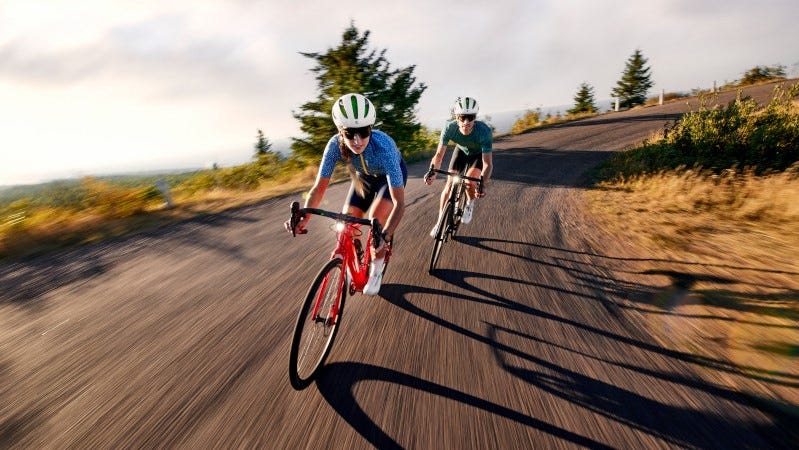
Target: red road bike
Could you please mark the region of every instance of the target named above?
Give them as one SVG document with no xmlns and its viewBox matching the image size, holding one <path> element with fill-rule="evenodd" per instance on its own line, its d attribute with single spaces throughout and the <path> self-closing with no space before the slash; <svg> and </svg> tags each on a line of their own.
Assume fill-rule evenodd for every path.
<svg viewBox="0 0 799 450">
<path fill-rule="evenodd" d="M 298 390 L 303 389 L 312 382 L 328 356 L 337 332 L 347 295 L 362 291 L 368 280 L 371 258 L 370 246 L 383 238 L 381 225 L 377 219 L 370 220 L 344 214 L 313 208 L 299 208 L 299 202 L 292 202 L 291 207 L 291 217 L 289 223 L 293 235 L 296 236 L 296 227 L 300 219 L 306 214 L 318 215 L 334 219 L 337 232 L 336 245 L 329 260 L 322 268 L 311 285 L 298 315 L 291 346 L 289 366 L 289 376 L 292 387 Z M 365 249 L 361 242 L 361 225 L 370 226 Z M 392 242 L 387 242 L 388 248 L 384 261 L 383 273 L 385 273 L 391 254 Z"/>
</svg>

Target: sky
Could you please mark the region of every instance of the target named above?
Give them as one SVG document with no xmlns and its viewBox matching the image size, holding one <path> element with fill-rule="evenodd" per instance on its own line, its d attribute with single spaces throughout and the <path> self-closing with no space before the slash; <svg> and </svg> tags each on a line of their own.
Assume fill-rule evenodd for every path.
<svg viewBox="0 0 799 450">
<path fill-rule="evenodd" d="M 653 84 L 650 97 L 662 92 L 685 92 L 739 79 L 746 70 L 758 65 L 784 64 L 790 77 L 799 77 L 799 34 L 795 25 L 799 12 L 797 0 L 497 0 L 489 1 L 277 0 L 0 0 L 0 185 L 36 183 L 53 179 L 112 173 L 237 165 L 250 161 L 259 128 L 279 151 L 286 149 L 291 137 L 301 137 L 298 121 L 292 115 L 302 104 L 319 96 L 310 60 L 299 52 L 323 52 L 340 44 L 343 31 L 352 23 L 362 32 L 368 30 L 370 48 L 383 51 L 393 69 L 414 65 L 417 81 L 428 86 L 417 106 L 417 119 L 434 130 L 442 125 L 456 96 L 477 97 L 482 115 L 497 117 L 532 108 L 571 104 L 581 82 L 591 84 L 598 100 L 607 99 L 631 54 L 638 48 L 648 60 Z"/>
</svg>

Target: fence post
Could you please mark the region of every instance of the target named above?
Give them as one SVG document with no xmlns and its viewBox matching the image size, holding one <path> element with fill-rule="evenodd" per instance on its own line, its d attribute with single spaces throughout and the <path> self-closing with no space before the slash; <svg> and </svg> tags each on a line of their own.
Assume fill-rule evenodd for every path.
<svg viewBox="0 0 799 450">
<path fill-rule="evenodd" d="M 165 179 L 158 179 L 155 184 L 157 188 L 161 193 L 165 200 L 164 206 L 167 208 L 173 208 L 173 203 L 171 195 L 168 184 Z"/>
<path fill-rule="evenodd" d="M 619 98 L 616 98 L 615 101 L 615 107 L 614 109 L 617 113 L 619 110 Z"/>
<path fill-rule="evenodd" d="M 663 105 L 664 99 L 664 89 L 661 89 L 660 95 L 659 98 L 659 105 Z"/>
</svg>

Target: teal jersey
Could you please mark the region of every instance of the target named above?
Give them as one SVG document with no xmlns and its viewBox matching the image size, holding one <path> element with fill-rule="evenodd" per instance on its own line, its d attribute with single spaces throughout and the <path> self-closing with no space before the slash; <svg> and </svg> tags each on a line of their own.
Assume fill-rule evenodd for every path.
<svg viewBox="0 0 799 450">
<path fill-rule="evenodd" d="M 440 136 L 439 147 L 443 145 L 447 145 L 450 140 L 456 144 L 456 148 L 462 151 L 467 155 L 473 155 L 481 153 L 488 153 L 492 152 L 493 138 L 491 129 L 488 125 L 481 121 L 475 121 L 472 131 L 469 135 L 463 135 L 460 131 L 456 120 L 452 120 L 447 122 L 442 131 Z"/>
</svg>

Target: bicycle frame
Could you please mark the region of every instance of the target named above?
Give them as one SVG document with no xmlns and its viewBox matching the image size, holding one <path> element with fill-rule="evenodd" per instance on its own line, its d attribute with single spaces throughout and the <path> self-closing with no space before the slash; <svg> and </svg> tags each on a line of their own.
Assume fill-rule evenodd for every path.
<svg viewBox="0 0 799 450">
<path fill-rule="evenodd" d="M 482 192 L 483 184 L 483 177 L 478 178 L 470 177 L 465 175 L 467 168 L 464 168 L 460 173 L 455 173 L 443 170 L 435 169 L 431 166 L 428 173 L 440 173 L 445 174 L 452 178 L 449 197 L 447 202 L 452 205 L 451 214 L 451 220 L 448 221 L 452 229 L 447 231 L 453 234 L 457 231 L 463 212 L 463 206 L 466 201 L 466 182 L 471 181 L 476 182 L 478 192 Z"/>
<path fill-rule="evenodd" d="M 361 262 L 355 247 L 354 239 L 360 239 L 360 230 L 358 226 L 351 223 L 338 222 L 336 225 L 340 229 L 337 234 L 337 241 L 336 246 L 331 255 L 331 259 L 338 256 L 342 258 L 344 267 L 345 267 L 350 278 L 351 290 L 357 292 L 361 292 L 368 280 L 369 276 L 369 265 L 371 262 L 371 251 L 365 251 Z M 367 236 L 366 249 L 368 250 L 372 241 L 371 234 Z"/>
<path fill-rule="evenodd" d="M 291 218 L 286 224 L 296 237 L 298 224 L 305 214 L 321 215 L 336 220 L 336 243 L 330 258 L 316 275 L 301 305 L 295 326 L 289 353 L 289 379 L 293 388 L 300 390 L 308 386 L 313 380 L 328 356 L 333 344 L 345 306 L 348 293 L 362 292 L 368 281 L 371 262 L 371 248 L 373 242 L 379 242 L 383 237 L 381 226 L 376 218 L 369 220 L 349 215 L 312 208 L 299 209 L 299 202 L 292 202 L 291 207 Z M 362 254 L 360 225 L 370 225 L 371 229 L 366 239 L 366 255 Z M 392 243 L 388 242 L 383 269 L 385 272 L 391 252 Z"/>
<path fill-rule="evenodd" d="M 339 256 L 342 260 L 342 265 L 346 270 L 349 280 L 349 293 L 362 292 L 369 278 L 369 266 L 371 262 L 371 253 L 370 248 L 374 239 L 381 235 L 382 229 L 377 219 L 370 220 L 314 208 L 306 208 L 300 209 L 298 202 L 293 202 L 291 206 L 291 220 L 292 232 L 296 236 L 296 225 L 301 214 L 312 214 L 319 215 L 337 220 L 336 226 L 337 234 L 337 240 L 336 245 L 331 255 L 331 260 Z M 371 232 L 368 234 L 364 249 L 364 254 L 361 260 L 355 247 L 354 239 L 360 239 L 360 225 L 366 225 L 371 227 Z M 337 287 L 337 299 L 330 316 L 336 319 L 338 304 L 344 287 L 343 284 Z M 387 264 L 391 254 L 391 246 L 389 243 L 384 262 Z M 315 318 L 321 299 L 317 299 L 313 312 Z M 324 293 L 324 288 L 319 291 Z"/>
<path fill-rule="evenodd" d="M 469 177 L 462 173 L 458 174 L 436 169 L 431 165 L 426 178 L 435 173 L 442 173 L 452 177 L 449 196 L 442 212 L 439 217 L 432 255 L 428 272 L 432 274 L 438 261 L 443 245 L 450 237 L 455 235 L 461 222 L 463 211 L 463 207 L 466 201 L 466 181 L 472 181 L 477 182 L 478 192 L 482 192 L 483 184 L 482 178 L 475 178 Z"/>
</svg>

